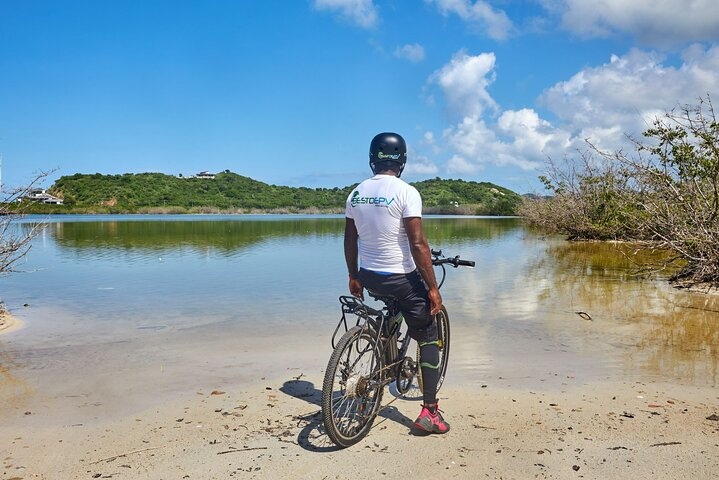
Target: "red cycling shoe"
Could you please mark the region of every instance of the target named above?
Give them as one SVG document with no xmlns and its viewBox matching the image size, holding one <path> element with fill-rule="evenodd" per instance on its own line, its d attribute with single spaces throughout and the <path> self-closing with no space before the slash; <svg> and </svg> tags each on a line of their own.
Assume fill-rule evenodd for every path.
<svg viewBox="0 0 719 480">
<path fill-rule="evenodd" d="M 423 405 L 422 410 L 418 418 L 414 421 L 414 426 L 423 431 L 440 434 L 447 433 L 450 429 L 450 425 L 443 418 L 440 411 L 437 407 L 434 414 L 431 413 L 430 409 Z"/>
</svg>

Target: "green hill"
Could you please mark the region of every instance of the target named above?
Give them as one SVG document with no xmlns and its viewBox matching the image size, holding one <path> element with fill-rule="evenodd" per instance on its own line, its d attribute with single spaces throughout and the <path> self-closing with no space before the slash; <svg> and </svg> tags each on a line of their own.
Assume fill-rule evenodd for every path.
<svg viewBox="0 0 719 480">
<path fill-rule="evenodd" d="M 232 209 L 266 209 L 289 208 L 305 209 L 314 207 L 319 209 L 332 208 L 343 203 L 351 189 L 309 189 L 270 185 L 230 172 L 222 172 L 213 179 L 183 178 L 157 173 L 125 174 L 121 175 L 79 174 L 61 177 L 48 191 L 64 199 L 66 205 L 84 208 L 98 206 L 116 207 L 123 210 L 134 210 L 144 207 L 180 207 L 184 208 L 207 207 L 223 210 Z"/>
<path fill-rule="evenodd" d="M 215 179 L 184 178 L 158 173 L 125 174 L 121 175 L 81 174 L 60 177 L 49 189 L 50 193 L 64 199 L 65 204 L 61 206 L 37 205 L 32 210 L 50 213 L 132 213 L 136 212 L 183 213 L 214 211 L 236 212 L 261 211 L 279 211 L 294 212 L 298 211 L 339 212 L 343 211 L 345 200 L 355 185 L 339 188 L 299 188 L 271 185 L 227 171 L 216 175 Z M 471 182 L 460 180 L 435 179 L 413 183 L 423 197 L 425 209 L 428 213 L 452 213 L 498 215 L 513 215 L 522 197 L 507 189 L 487 182 Z"/>
<path fill-rule="evenodd" d="M 483 215 L 514 215 L 518 206 L 522 200 L 518 194 L 510 190 L 488 182 L 479 182 L 447 179 L 445 180 L 438 178 L 412 183 L 422 196 L 425 209 L 430 212 L 437 213 L 456 213 L 474 214 Z"/>
</svg>

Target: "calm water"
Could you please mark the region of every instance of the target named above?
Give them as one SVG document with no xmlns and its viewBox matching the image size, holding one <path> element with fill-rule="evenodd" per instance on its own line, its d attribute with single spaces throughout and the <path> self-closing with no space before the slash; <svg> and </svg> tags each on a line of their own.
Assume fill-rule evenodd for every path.
<svg viewBox="0 0 719 480">
<path fill-rule="evenodd" d="M 25 328 L 0 337 L 0 399 L 21 408 L 42 401 L 53 408 L 79 398 L 100 416 L 106 407 L 142 408 L 161 398 L 240 384 L 302 371 L 319 377 L 330 353 L 329 338 L 338 318 L 337 296 L 345 294 L 346 277 L 342 248 L 343 218 L 336 216 L 88 216 L 49 218 L 45 230 L 37 237 L 21 273 L 0 278 L 0 295 L 14 314 L 25 322 Z M 448 381 L 484 384 L 502 376 L 518 388 L 560 385 L 567 377 L 587 381 L 603 378 L 655 379 L 692 384 L 716 385 L 719 361 L 719 299 L 677 291 L 660 281 L 641 280 L 633 275 L 635 265 L 614 245 L 573 243 L 532 233 L 517 218 L 425 218 L 425 229 L 432 248 L 478 261 L 475 269 L 451 269 L 442 292 L 452 323 L 453 342 Z M 591 322 L 575 314 L 581 311 L 591 315 Z M 29 218 L 19 228 L 27 228 L 37 219 Z"/>
</svg>

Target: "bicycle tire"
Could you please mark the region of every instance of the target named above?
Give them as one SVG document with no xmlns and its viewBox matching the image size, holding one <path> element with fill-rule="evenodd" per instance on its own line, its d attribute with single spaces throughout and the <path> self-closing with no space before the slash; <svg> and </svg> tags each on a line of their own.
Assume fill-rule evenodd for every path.
<svg viewBox="0 0 719 480">
<path fill-rule="evenodd" d="M 325 431 L 333 443 L 343 449 L 355 444 L 365 437 L 370 430 L 380 408 L 384 386 L 381 381 L 383 362 L 379 344 L 372 346 L 376 340 L 376 334 L 370 329 L 355 326 L 346 332 L 340 339 L 329 360 L 323 382 L 321 406 Z M 352 358 L 353 349 L 357 358 Z M 362 357 L 368 357 L 361 363 Z"/>
<path fill-rule="evenodd" d="M 440 356 L 439 375 L 437 387 L 437 394 L 443 383 L 446 373 L 449 355 L 450 339 L 450 329 L 448 312 L 443 304 L 440 311 L 436 316 L 438 336 L 438 340 L 440 343 Z M 417 378 L 420 392 L 423 392 L 423 381 L 421 368 L 418 368 Z M 416 355 L 418 366 L 420 363 L 420 348 L 418 344 Z"/>
</svg>

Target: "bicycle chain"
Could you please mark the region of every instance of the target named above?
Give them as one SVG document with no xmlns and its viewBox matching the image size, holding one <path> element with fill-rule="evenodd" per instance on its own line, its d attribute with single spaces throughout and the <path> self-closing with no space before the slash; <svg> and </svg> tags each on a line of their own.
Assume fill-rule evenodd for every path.
<svg viewBox="0 0 719 480">
<path fill-rule="evenodd" d="M 406 357 L 405 357 L 390 364 L 386 366 L 379 370 L 378 371 L 377 373 L 381 373 L 387 370 L 403 363 L 404 362 Z"/>
</svg>

